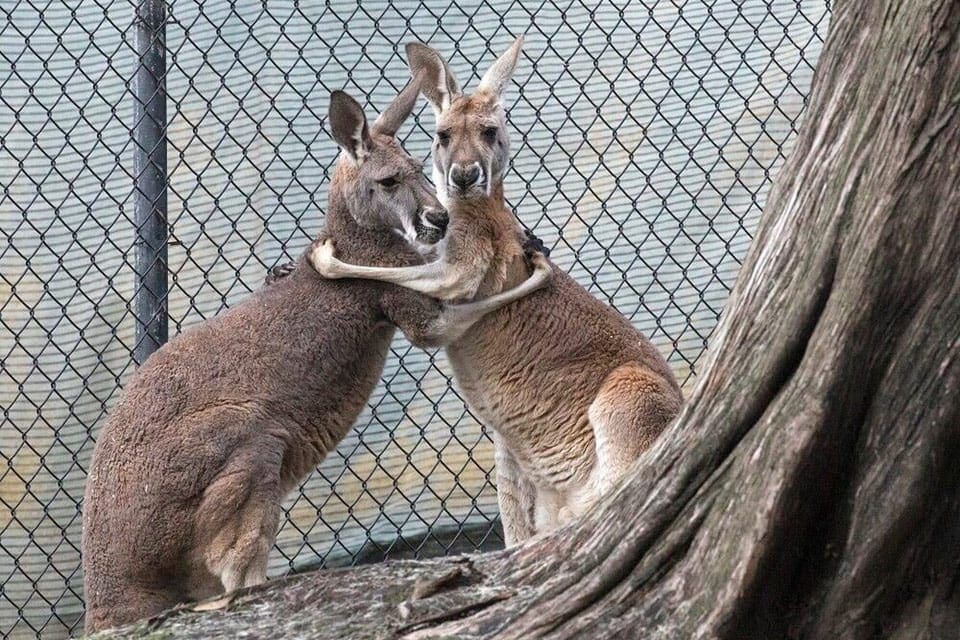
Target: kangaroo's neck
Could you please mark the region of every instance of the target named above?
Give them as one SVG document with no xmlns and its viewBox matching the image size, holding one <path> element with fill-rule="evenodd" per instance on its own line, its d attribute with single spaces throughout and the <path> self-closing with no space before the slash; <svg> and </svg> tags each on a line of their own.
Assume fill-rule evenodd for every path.
<svg viewBox="0 0 960 640">
<path fill-rule="evenodd" d="M 423 258 L 396 233 L 388 228 L 371 229 L 360 225 L 344 201 L 335 191 L 331 190 L 324 230 L 320 233 L 320 239 L 333 238 L 338 256 L 345 261 L 357 264 L 388 267 L 408 266 L 423 263 Z"/>
<path fill-rule="evenodd" d="M 489 195 L 463 200 L 452 199 L 448 205 L 458 243 L 465 251 L 471 251 L 471 238 L 482 238 L 488 243 L 491 252 L 485 277 L 478 291 L 478 296 L 485 297 L 502 291 L 520 283 L 529 275 L 523 253 L 522 230 L 513 212 L 504 201 L 502 182 L 498 181 L 491 189 Z"/>
</svg>

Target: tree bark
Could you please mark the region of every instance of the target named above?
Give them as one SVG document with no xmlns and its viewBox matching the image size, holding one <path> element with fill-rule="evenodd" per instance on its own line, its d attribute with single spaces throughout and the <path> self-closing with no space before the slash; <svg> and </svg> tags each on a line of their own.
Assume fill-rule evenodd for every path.
<svg viewBox="0 0 960 640">
<path fill-rule="evenodd" d="M 254 628 L 276 637 L 298 634 L 320 638 L 837 638 L 960 638 L 960 177 L 960 2 L 953 0 L 838 0 L 798 141 L 770 193 L 758 232 L 712 345 L 710 364 L 680 417 L 640 462 L 634 475 L 577 525 L 505 552 L 427 562 L 406 562 L 305 575 L 239 594 L 216 613 L 181 610 L 149 625 L 152 633 L 174 632 L 179 637 L 232 637 Z M 132 638 L 147 626 L 114 635 Z"/>
</svg>

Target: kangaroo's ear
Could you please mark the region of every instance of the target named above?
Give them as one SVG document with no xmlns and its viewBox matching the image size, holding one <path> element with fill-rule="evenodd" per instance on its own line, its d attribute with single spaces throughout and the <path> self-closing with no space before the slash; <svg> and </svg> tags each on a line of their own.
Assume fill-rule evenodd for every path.
<svg viewBox="0 0 960 640">
<path fill-rule="evenodd" d="M 478 91 L 488 91 L 500 97 L 513 74 L 518 61 L 523 42 L 523 37 L 519 36 L 507 51 L 499 57 L 483 76 L 478 87 Z"/>
<path fill-rule="evenodd" d="M 394 137 L 403 123 L 409 116 L 415 104 L 420 91 L 422 75 L 415 75 L 377 119 L 372 126 L 373 131 Z"/>
<path fill-rule="evenodd" d="M 331 130 L 333 137 L 342 149 L 347 152 L 358 165 L 362 163 L 368 154 L 372 143 L 365 116 L 361 107 L 356 101 L 343 91 L 333 91 L 330 96 L 329 119 Z"/>
<path fill-rule="evenodd" d="M 460 89 L 445 60 L 435 50 L 421 43 L 412 42 L 406 45 L 406 54 L 411 73 L 415 77 L 422 74 L 421 90 L 433 107 L 438 117 L 448 108 L 454 99 L 460 95 Z"/>
</svg>

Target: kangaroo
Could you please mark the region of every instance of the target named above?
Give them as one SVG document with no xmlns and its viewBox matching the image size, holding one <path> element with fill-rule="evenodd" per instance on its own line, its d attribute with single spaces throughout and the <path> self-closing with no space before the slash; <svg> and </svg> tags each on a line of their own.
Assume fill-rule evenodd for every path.
<svg viewBox="0 0 960 640">
<path fill-rule="evenodd" d="M 653 345 L 620 314 L 593 297 L 568 275 L 556 269 L 552 282 L 540 291 L 486 316 L 446 348 L 457 382 L 473 412 L 493 430 L 499 500 L 507 547 L 563 524 L 584 511 L 622 477 L 680 410 L 681 391 L 668 365 Z M 394 268 L 360 265 L 335 257 L 334 242 L 316 244 L 309 259 L 320 274 L 328 278 L 363 277 L 396 284 L 446 300 L 468 300 L 502 291 L 522 281 L 526 274 L 517 220 L 503 201 L 503 179 L 509 161 L 509 139 L 501 96 L 517 64 L 522 43 L 521 38 L 486 71 L 475 94 L 464 96 L 445 61 L 436 51 L 416 42 L 406 47 L 411 73 L 423 75 L 422 90 L 436 113 L 436 134 L 432 149 L 434 183 L 452 218 L 441 259 L 423 265 Z"/>
<path fill-rule="evenodd" d="M 131 622 L 180 603 L 263 582 L 279 522 L 282 501 L 347 433 L 379 378 L 396 325 L 418 346 L 441 345 L 455 338 L 485 314 L 544 285 L 551 278 L 549 264 L 534 255 L 534 273 L 518 287 L 475 303 L 449 306 L 407 289 L 366 280 L 326 281 L 307 265 L 261 288 L 235 307 L 182 333 L 154 353 L 132 377 L 98 438 L 84 498 L 82 542 L 87 633 Z M 332 238 L 350 259 L 388 266 L 419 264 L 443 238 L 448 217 L 416 161 L 393 138 L 420 93 L 413 81 L 369 128 L 360 105 L 341 91 L 331 94 L 329 117 L 333 136 L 342 148 L 329 189 L 329 205 L 323 237 Z"/>
</svg>

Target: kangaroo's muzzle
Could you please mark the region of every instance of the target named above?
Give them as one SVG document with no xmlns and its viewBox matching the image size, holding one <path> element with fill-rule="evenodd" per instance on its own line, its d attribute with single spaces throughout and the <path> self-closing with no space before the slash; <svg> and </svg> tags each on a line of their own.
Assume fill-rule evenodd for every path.
<svg viewBox="0 0 960 640">
<path fill-rule="evenodd" d="M 445 235 L 449 221 L 449 216 L 447 210 L 442 208 L 424 207 L 420 212 L 415 223 L 415 228 L 418 241 L 427 244 L 435 244 L 441 240 Z"/>
<path fill-rule="evenodd" d="M 454 193 L 462 197 L 468 195 L 475 189 L 479 191 L 485 189 L 486 177 L 478 161 L 467 166 L 463 166 L 459 164 L 455 163 L 451 165 L 448 174 L 447 183 Z"/>
</svg>

